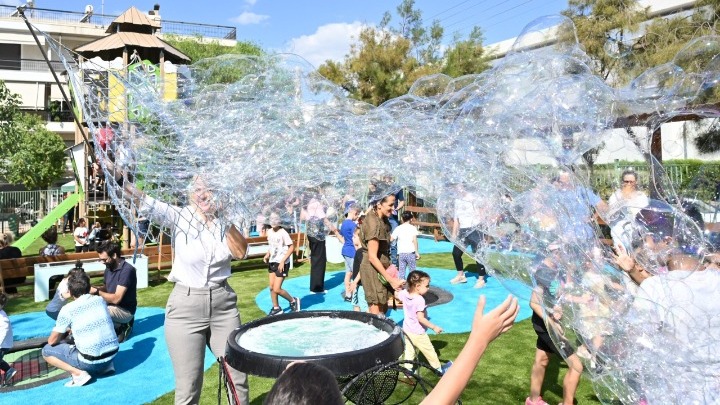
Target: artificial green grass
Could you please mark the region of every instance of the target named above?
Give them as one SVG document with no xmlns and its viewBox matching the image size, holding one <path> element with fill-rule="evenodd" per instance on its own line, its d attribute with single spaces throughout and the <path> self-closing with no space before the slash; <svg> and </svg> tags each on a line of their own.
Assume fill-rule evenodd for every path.
<svg viewBox="0 0 720 405">
<path fill-rule="evenodd" d="M 70 253 L 74 252 L 74 248 L 75 244 L 72 233 L 68 233 L 66 234 L 58 234 L 58 240 L 57 245 L 61 246 L 66 249 L 66 253 Z M 22 251 L 23 256 L 33 256 L 38 255 L 40 249 L 44 247 L 47 243 L 41 238 L 39 238 Z"/>
<path fill-rule="evenodd" d="M 513 328 L 490 345 L 460 399 L 465 404 L 514 404 L 523 403 L 528 394 L 530 371 L 534 358 L 536 337 L 529 319 L 516 324 Z M 238 305 L 243 323 L 265 316 L 265 312 L 254 304 L 256 295 L 267 288 L 267 272 L 261 260 L 257 259 L 234 263 L 233 274 L 228 281 L 238 294 Z M 149 288 L 138 290 L 138 301 L 141 306 L 164 307 L 173 285 L 165 280 L 166 273 L 151 272 Z M 546 374 L 543 397 L 550 404 L 562 402 L 562 379 L 568 367 L 553 358 Z M 469 334 L 433 334 L 431 338 L 441 360 L 453 360 L 463 347 Z M 6 309 L 9 314 L 44 310 L 46 302 L 33 303 L 32 287 L 21 287 L 19 295 L 11 299 Z M 200 403 L 217 403 L 218 369 L 216 364 L 206 372 Z M 449 253 L 423 255 L 418 265 L 422 267 L 443 268 L 448 269 L 448 278 L 455 275 L 452 258 Z M 274 380 L 249 376 L 251 404 L 261 404 Z M 583 378 L 576 394 L 576 402 L 580 404 L 599 403 L 589 382 Z M 290 278 L 309 275 L 309 263 L 300 263 L 290 273 Z M 155 400 L 152 404 L 172 404 L 174 396 L 172 391 Z M 341 265 L 328 264 L 328 271 L 341 270 Z M 32 245 L 27 251 L 36 253 L 42 245 L 36 248 Z M 466 266 L 466 270 L 475 271 L 475 264 Z"/>
</svg>

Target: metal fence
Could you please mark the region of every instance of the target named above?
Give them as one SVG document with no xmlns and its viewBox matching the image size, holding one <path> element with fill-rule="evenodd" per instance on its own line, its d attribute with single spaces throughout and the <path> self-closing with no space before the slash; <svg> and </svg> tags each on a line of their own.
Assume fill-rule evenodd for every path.
<svg viewBox="0 0 720 405">
<path fill-rule="evenodd" d="M 45 60 L 31 59 L 0 59 L 0 70 L 32 71 L 35 72 L 45 72 L 49 70 L 48 65 Z M 52 68 L 59 72 L 64 70 L 62 63 L 58 61 L 51 61 Z"/>
<path fill-rule="evenodd" d="M 70 24 L 88 24 L 88 26 L 107 27 L 118 17 L 113 15 L 93 14 L 89 15 L 83 12 L 78 12 L 36 8 L 29 8 L 25 10 L 25 14 L 31 22 L 41 21 L 44 22 L 54 22 Z M 236 27 L 225 26 L 162 20 L 160 33 L 187 36 L 200 36 L 208 38 L 227 39 L 236 40 Z M 5 18 L 18 17 L 17 8 L 13 6 L 0 5 L 0 18 Z"/>
<path fill-rule="evenodd" d="M 0 215 L 16 214 L 20 221 L 32 221 L 43 217 L 61 201 L 62 195 L 61 190 L 53 190 L 25 191 L 12 191 L 0 192 Z"/>
</svg>

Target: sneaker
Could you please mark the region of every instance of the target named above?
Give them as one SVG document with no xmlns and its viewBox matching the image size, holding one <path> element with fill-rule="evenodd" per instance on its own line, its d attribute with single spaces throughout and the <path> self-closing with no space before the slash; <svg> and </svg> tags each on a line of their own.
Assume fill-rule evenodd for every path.
<svg viewBox="0 0 720 405">
<path fill-rule="evenodd" d="M 530 400 L 530 397 L 527 397 L 525 403 L 525 405 L 550 405 L 541 398 L 543 397 L 538 396 L 537 400 L 533 401 Z"/>
<path fill-rule="evenodd" d="M 447 371 L 453 364 L 453 362 L 452 361 L 448 361 L 448 362 L 441 366 L 441 370 L 440 371 L 443 376 Z"/>
<path fill-rule="evenodd" d="M 576 351 L 577 356 L 581 358 L 586 360 L 590 360 L 592 359 L 592 355 L 589 351 L 586 346 L 582 345 Z"/>
<path fill-rule="evenodd" d="M 4 380 L 4 384 L 6 385 L 10 385 L 13 378 L 17 371 L 15 368 L 11 367 L 5 372 Z"/>
<path fill-rule="evenodd" d="M 352 301 L 352 297 L 350 296 L 344 296 L 344 301 L 346 302 L 350 302 Z"/>
<path fill-rule="evenodd" d="M 92 377 L 85 371 L 84 371 L 79 375 L 77 376 L 73 375 L 70 381 L 63 386 L 68 387 L 79 387 L 84 385 L 91 380 Z"/>
<path fill-rule="evenodd" d="M 272 316 L 277 315 L 283 313 L 283 312 L 282 308 L 278 307 L 274 307 L 268 312 L 268 316 Z"/>
<path fill-rule="evenodd" d="M 301 300 L 297 297 L 295 297 L 294 296 L 293 301 L 290 302 L 290 308 L 292 312 L 299 312 L 301 308 L 300 301 Z"/>
<path fill-rule="evenodd" d="M 467 282 L 467 278 L 463 275 L 459 275 L 450 280 L 451 284 L 465 283 Z"/>
<path fill-rule="evenodd" d="M 119 333 L 117 334 L 119 343 L 122 343 L 128 339 L 132 331 L 132 320 L 131 323 L 123 324 L 120 325 L 119 329 Z"/>
</svg>

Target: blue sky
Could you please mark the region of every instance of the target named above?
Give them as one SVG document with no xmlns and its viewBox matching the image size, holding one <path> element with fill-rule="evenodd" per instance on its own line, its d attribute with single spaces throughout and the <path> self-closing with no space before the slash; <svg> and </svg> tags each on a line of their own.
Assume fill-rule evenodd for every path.
<svg viewBox="0 0 720 405">
<path fill-rule="evenodd" d="M 170 20 L 232 26 L 237 27 L 238 39 L 249 40 L 271 50 L 293 52 L 301 55 L 316 65 L 327 59 L 340 59 L 348 52 L 350 43 L 363 25 L 377 25 L 385 11 L 394 11 L 401 0 L 218 0 L 211 1 L 183 0 L 149 1 L 125 0 L 35 0 L 35 7 L 60 10 L 83 11 L 88 4 L 93 5 L 95 12 L 116 15 L 133 5 L 142 11 L 150 10 L 156 2 L 160 4 L 160 13 L 163 19 Z M 486 45 L 517 36 L 525 25 L 536 18 L 544 15 L 555 14 L 567 7 L 567 0 L 416 0 L 416 8 L 420 9 L 427 24 L 437 18 L 446 29 L 445 42 L 450 43 L 456 31 L 465 37 L 475 24 L 483 28 Z M 22 4 L 26 0 L 0 0 L 0 4 Z"/>
</svg>

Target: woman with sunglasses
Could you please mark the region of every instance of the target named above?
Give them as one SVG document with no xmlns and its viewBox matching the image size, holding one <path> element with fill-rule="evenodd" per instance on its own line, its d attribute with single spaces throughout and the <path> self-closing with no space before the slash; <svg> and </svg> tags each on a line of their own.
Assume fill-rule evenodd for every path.
<svg viewBox="0 0 720 405">
<path fill-rule="evenodd" d="M 614 242 L 614 246 L 618 247 L 621 243 L 625 249 L 630 250 L 632 238 L 632 224 L 638 212 L 649 204 L 648 196 L 637 188 L 637 175 L 632 169 L 624 170 L 621 176 L 621 188 L 612 193 L 608 201 L 609 205 L 609 210 L 607 216 L 608 222 L 611 227 L 611 235 Z"/>
</svg>

